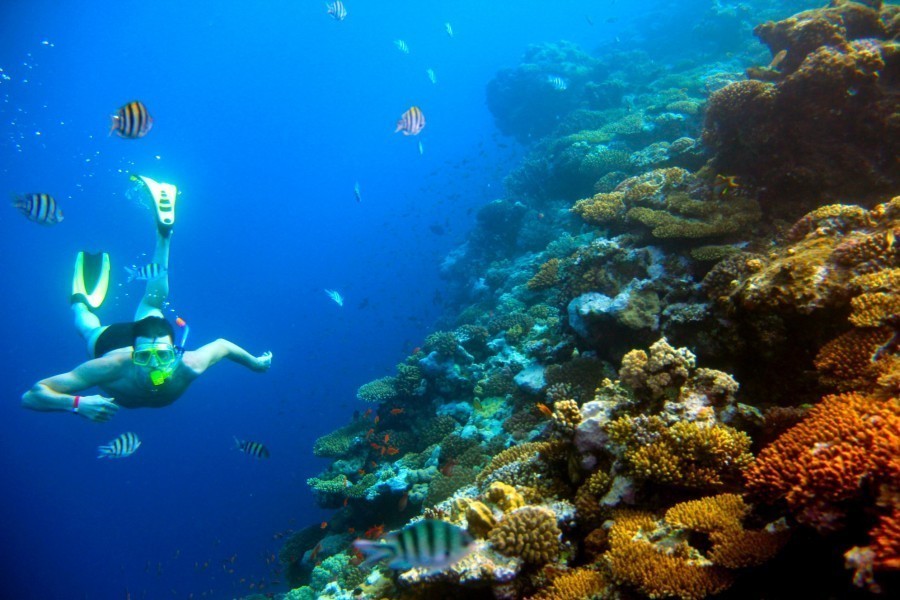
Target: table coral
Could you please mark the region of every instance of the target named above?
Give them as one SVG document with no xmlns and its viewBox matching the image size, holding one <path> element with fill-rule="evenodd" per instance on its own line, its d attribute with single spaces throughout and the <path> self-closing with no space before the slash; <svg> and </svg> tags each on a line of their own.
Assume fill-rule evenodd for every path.
<svg viewBox="0 0 900 600">
<path fill-rule="evenodd" d="M 534 506 L 527 506 L 508 513 L 490 533 L 491 545 L 499 552 L 507 556 L 522 558 L 527 564 L 542 565 L 555 560 L 559 557 L 561 532 L 557 524 L 557 517 L 550 509 Z"/>
<path fill-rule="evenodd" d="M 397 382 L 397 378 L 392 376 L 386 376 L 367 383 L 359 387 L 357 391 L 357 398 L 364 401 L 376 403 L 389 401 L 397 397 L 398 393 L 396 388 Z"/>
</svg>

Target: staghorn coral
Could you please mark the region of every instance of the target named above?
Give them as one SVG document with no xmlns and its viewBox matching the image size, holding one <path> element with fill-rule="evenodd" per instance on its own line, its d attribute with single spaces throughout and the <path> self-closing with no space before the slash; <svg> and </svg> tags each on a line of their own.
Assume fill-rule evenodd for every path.
<svg viewBox="0 0 900 600">
<path fill-rule="evenodd" d="M 739 475 L 753 460 L 749 450 L 751 441 L 749 436 L 726 425 L 679 421 L 668 427 L 661 417 L 633 417 L 626 415 L 608 424 L 606 430 L 612 442 L 620 446 L 624 465 L 629 473 L 640 479 L 658 483 L 701 488 L 713 488 L 722 486 Z"/>
<path fill-rule="evenodd" d="M 532 597 L 531 600 L 584 600 L 596 597 L 602 597 L 609 583 L 606 577 L 597 571 L 587 568 L 580 568 L 565 572 L 553 578 L 551 585 Z"/>
<path fill-rule="evenodd" d="M 559 282 L 559 268 L 560 262 L 558 258 L 551 258 L 540 266 L 537 273 L 526 283 L 529 290 L 541 290 L 554 287 Z"/>
<path fill-rule="evenodd" d="M 526 506 L 507 514 L 491 532 L 490 538 L 492 547 L 505 556 L 517 557 L 531 565 L 542 565 L 556 560 L 559 555 L 559 543 L 561 535 L 556 516 L 552 511 L 544 507 Z"/>
</svg>

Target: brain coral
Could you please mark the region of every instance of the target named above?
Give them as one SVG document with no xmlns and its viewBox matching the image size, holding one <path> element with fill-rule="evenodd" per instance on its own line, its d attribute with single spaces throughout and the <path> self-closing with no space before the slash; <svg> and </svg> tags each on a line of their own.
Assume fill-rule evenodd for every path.
<svg viewBox="0 0 900 600">
<path fill-rule="evenodd" d="M 557 559 L 559 555 L 559 542 L 561 535 L 555 514 L 550 510 L 542 507 L 526 506 L 510 513 L 490 532 L 491 545 L 502 554 L 513 557 L 518 557 L 530 564 L 542 565 Z"/>
</svg>

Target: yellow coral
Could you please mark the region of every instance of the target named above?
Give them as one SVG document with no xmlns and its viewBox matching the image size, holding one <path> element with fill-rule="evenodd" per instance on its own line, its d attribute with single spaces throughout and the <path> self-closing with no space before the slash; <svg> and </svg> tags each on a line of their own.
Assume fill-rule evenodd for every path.
<svg viewBox="0 0 900 600">
<path fill-rule="evenodd" d="M 484 504 L 480 502 L 474 501 L 469 503 L 466 512 L 466 518 L 468 526 L 468 530 L 474 537 L 483 539 L 488 537 L 491 530 L 495 527 L 497 523 L 490 509 Z"/>
<path fill-rule="evenodd" d="M 599 572 L 586 568 L 581 568 L 568 571 L 554 578 L 551 585 L 534 596 L 530 600 L 582 600 L 600 596 L 604 591 L 608 583 L 605 577 Z"/>
<path fill-rule="evenodd" d="M 850 322 L 858 327 L 879 327 L 897 322 L 900 317 L 900 297 L 897 293 L 875 292 L 870 292 L 859 295 L 851 300 L 851 314 L 849 318 Z"/>
<path fill-rule="evenodd" d="M 648 513 L 621 511 L 614 514 L 614 522 L 609 534 L 610 549 L 605 553 L 604 557 L 616 581 L 634 586 L 641 592 L 651 598 L 676 596 L 684 600 L 699 600 L 727 589 L 733 583 L 733 576 L 726 570 L 700 558 L 685 555 L 685 548 L 677 549 L 672 554 L 660 551 L 650 540 L 650 536 L 657 527 L 655 519 Z"/>
<path fill-rule="evenodd" d="M 604 224 L 620 218 L 625 213 L 625 205 L 623 201 L 623 194 L 620 192 L 612 192 L 610 193 L 599 193 L 590 198 L 579 200 L 570 210 L 580 216 L 589 223 L 598 224 Z"/>
<path fill-rule="evenodd" d="M 574 502 L 579 523 L 582 527 L 586 524 L 598 523 L 604 512 L 600 504 L 600 499 L 609 491 L 611 480 L 606 472 L 599 470 L 592 474 L 579 488 L 576 493 Z"/>
<path fill-rule="evenodd" d="M 719 495 L 680 503 L 670 508 L 665 515 L 665 521 L 670 524 L 679 527 L 707 533 L 718 530 L 739 527 L 741 519 L 749 512 L 749 508 L 744 501 L 742 497 L 736 494 L 721 494 Z"/>
<path fill-rule="evenodd" d="M 876 352 L 891 339 L 893 332 L 888 328 L 875 328 L 873 329 L 853 329 L 829 342 L 819 350 L 814 363 L 822 383 L 842 391 L 871 389 L 888 365 L 883 360 L 873 361 Z"/>
<path fill-rule="evenodd" d="M 540 266 L 538 271 L 526 284 L 529 290 L 540 290 L 550 288 L 556 285 L 559 280 L 559 266 L 560 262 L 558 258 L 551 258 Z"/>
<path fill-rule="evenodd" d="M 561 534 L 557 524 L 556 515 L 546 507 L 526 506 L 507 515 L 490 533 L 491 545 L 499 552 L 507 556 L 518 557 L 529 564 L 540 565 L 556 560 L 560 554 L 559 541 Z"/>
<path fill-rule="evenodd" d="M 553 402 L 553 411 L 551 417 L 555 426 L 558 430 L 568 434 L 574 434 L 575 430 L 581 421 L 582 417 L 579 408 L 578 403 L 570 399 Z"/>
<path fill-rule="evenodd" d="M 499 481 L 495 481 L 489 487 L 484 496 L 491 502 L 492 502 L 505 513 L 507 513 L 524 506 L 525 501 L 522 495 L 514 487 Z"/>
</svg>

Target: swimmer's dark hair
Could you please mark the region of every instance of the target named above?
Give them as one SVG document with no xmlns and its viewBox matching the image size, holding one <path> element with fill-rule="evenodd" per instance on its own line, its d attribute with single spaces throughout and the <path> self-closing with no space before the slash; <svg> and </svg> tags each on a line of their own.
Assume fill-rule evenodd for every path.
<svg viewBox="0 0 900 600">
<path fill-rule="evenodd" d="M 134 323 L 133 328 L 133 335 L 132 344 L 137 337 L 157 338 L 167 336 L 174 342 L 175 338 L 173 326 L 164 318 L 155 316 L 149 316 Z"/>
</svg>

